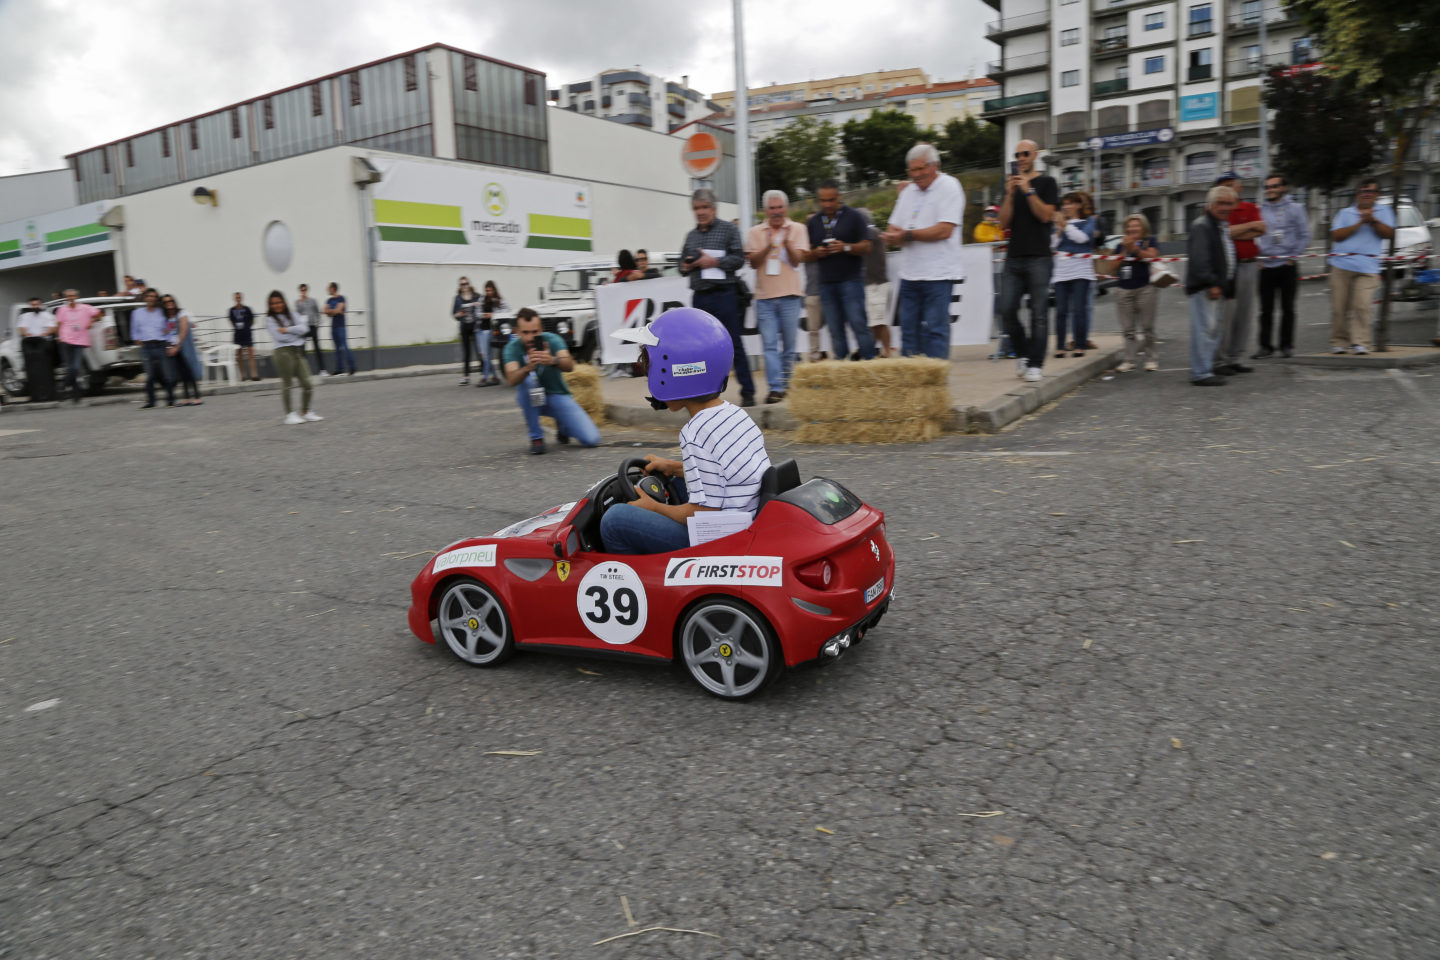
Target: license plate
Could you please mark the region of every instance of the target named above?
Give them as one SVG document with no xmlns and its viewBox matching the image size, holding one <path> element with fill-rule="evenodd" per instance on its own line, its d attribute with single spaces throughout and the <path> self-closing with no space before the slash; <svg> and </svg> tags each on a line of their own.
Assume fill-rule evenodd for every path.
<svg viewBox="0 0 1440 960">
<path fill-rule="evenodd" d="M 868 604 L 876 599 L 883 593 L 885 586 L 885 578 L 882 576 L 879 580 L 866 590 L 865 595 L 865 603 Z"/>
</svg>

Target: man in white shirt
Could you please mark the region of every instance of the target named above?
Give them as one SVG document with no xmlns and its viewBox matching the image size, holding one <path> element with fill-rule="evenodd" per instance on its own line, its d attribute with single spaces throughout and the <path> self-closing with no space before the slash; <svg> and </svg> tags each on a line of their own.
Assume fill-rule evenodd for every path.
<svg viewBox="0 0 1440 960">
<path fill-rule="evenodd" d="M 788 217 L 788 197 L 781 190 L 767 190 L 761 199 L 767 219 L 748 230 L 744 245 L 747 260 L 756 271 L 755 304 L 756 320 L 762 339 L 766 381 L 769 389 L 766 404 L 779 402 L 785 398 L 789 378 L 797 358 L 798 323 L 804 295 L 804 281 L 797 268 L 805 260 L 810 244 L 806 228 Z"/>
<path fill-rule="evenodd" d="M 23 361 L 28 391 L 32 402 L 50 402 L 56 399 L 52 353 L 52 341 L 57 329 L 57 321 L 53 314 L 44 308 L 39 297 L 31 297 L 27 307 L 17 316 L 17 331 L 20 335 Z"/>
<path fill-rule="evenodd" d="M 900 194 L 883 237 L 887 243 L 900 245 L 899 267 L 900 287 L 897 310 L 903 356 L 921 355 L 949 359 L 949 311 L 954 284 L 963 280 L 959 227 L 963 220 L 963 191 L 955 178 L 939 171 L 939 153 L 932 145 L 921 143 L 907 152 L 907 170 L 912 183 Z"/>
</svg>

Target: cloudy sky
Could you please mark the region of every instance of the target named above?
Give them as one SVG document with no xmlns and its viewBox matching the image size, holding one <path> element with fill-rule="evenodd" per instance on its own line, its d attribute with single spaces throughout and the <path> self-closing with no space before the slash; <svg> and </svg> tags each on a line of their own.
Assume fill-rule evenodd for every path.
<svg viewBox="0 0 1440 960">
<path fill-rule="evenodd" d="M 708 94 L 734 88 L 730 0 L 679 3 L 579 0 L 252 0 L 242 3 L 226 0 L 0 0 L 0 176 L 60 167 L 66 154 L 339 70 L 438 41 L 544 71 L 551 88 L 614 67 L 640 66 L 673 80 L 688 74 L 692 85 Z M 897 6 L 875 0 L 746 0 L 747 65 L 751 86 L 914 66 L 943 81 L 980 75 L 997 48 L 983 39 L 981 24 L 998 16 L 983 0 L 912 0 Z"/>
</svg>

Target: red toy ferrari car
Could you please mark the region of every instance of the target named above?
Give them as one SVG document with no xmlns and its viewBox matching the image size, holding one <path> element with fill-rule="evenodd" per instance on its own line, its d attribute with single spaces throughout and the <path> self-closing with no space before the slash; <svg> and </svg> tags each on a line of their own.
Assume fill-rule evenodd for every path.
<svg viewBox="0 0 1440 960">
<path fill-rule="evenodd" d="M 408 618 L 410 629 L 424 642 L 440 640 L 458 659 L 475 666 L 496 666 L 518 649 L 578 651 L 656 662 L 678 660 L 704 689 L 724 699 L 745 699 L 761 691 L 786 667 L 813 660 L 835 660 L 879 623 L 892 599 L 895 563 L 881 514 L 838 483 L 818 477 L 801 484 L 794 460 L 771 466 L 762 477 L 759 512 L 749 527 L 692 549 L 652 555 L 606 554 L 599 536 L 601 515 L 612 505 L 634 499 L 643 461 L 631 459 L 573 503 L 562 505 L 485 537 L 461 539 L 440 551 L 413 580 Z"/>
</svg>

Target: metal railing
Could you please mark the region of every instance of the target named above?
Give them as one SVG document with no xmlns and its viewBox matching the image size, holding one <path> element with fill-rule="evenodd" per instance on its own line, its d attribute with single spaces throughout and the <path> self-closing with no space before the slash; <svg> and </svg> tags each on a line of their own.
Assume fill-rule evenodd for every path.
<svg viewBox="0 0 1440 960">
<path fill-rule="evenodd" d="M 1049 91 L 1024 94 L 991 100 L 984 103 L 984 113 L 993 113 L 1017 107 L 1033 105 L 1042 105 L 1049 102 Z"/>
<path fill-rule="evenodd" d="M 1128 78 L 1120 78 L 1116 79 L 1095 82 L 1092 86 L 1092 95 L 1099 96 L 1124 92 L 1128 91 Z"/>
<path fill-rule="evenodd" d="M 1098 55 L 1123 51 L 1127 49 L 1129 45 L 1128 33 L 1105 36 L 1094 40 L 1092 45 L 1094 53 Z"/>
<path fill-rule="evenodd" d="M 1009 57 L 1001 61 L 993 61 L 987 64 L 987 75 L 999 74 L 1043 67 L 1050 63 L 1050 56 L 1048 52 L 1040 52 Z"/>
<path fill-rule="evenodd" d="M 1042 27 L 1049 23 L 1051 13 L 1047 10 L 1032 13 L 988 23 L 985 28 L 987 37 L 1022 30 Z"/>
</svg>

